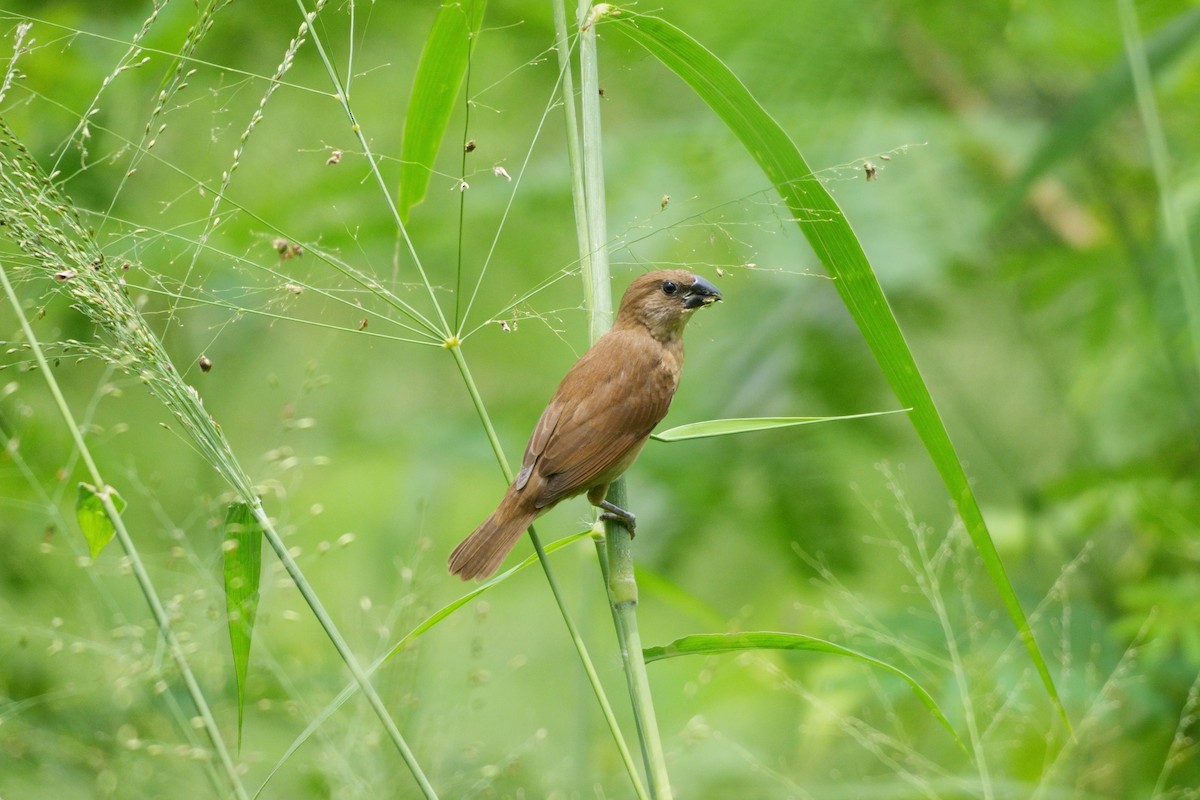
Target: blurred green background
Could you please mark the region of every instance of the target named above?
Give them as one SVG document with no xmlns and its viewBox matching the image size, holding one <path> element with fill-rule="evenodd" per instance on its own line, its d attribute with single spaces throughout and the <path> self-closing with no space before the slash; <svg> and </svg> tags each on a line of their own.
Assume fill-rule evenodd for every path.
<svg viewBox="0 0 1200 800">
<path fill-rule="evenodd" d="M 1196 744 L 1200 661 L 1200 371 L 1183 284 L 1198 277 L 1164 238 L 1163 197 L 1181 214 L 1194 247 L 1200 222 L 1200 9 L 1190 2 L 1138 3 L 1138 24 L 1155 61 L 1153 90 L 1169 160 L 1168 186 L 1155 181 L 1144 122 L 1130 87 L 1116 2 L 660 2 L 650 7 L 717 53 L 785 127 L 843 207 L 868 253 L 974 482 L 988 522 L 1077 729 L 1069 742 L 911 427 L 903 415 L 648 447 L 628 476 L 642 577 L 641 630 L 647 645 L 702 631 L 785 630 L 833 639 L 909 670 L 935 697 L 960 732 L 975 725 L 982 749 L 965 756 L 901 682 L 834 656 L 776 653 L 669 660 L 648 667 L 679 798 L 1200 797 Z M 302 19 L 291 3 L 227 3 L 206 17 L 190 2 L 158 10 L 130 69 L 115 70 L 154 7 L 145 2 L 0 2 L 0 47 L 13 78 L 0 114 L 82 209 L 109 259 L 130 262 L 127 285 L 257 482 L 303 568 L 361 658 L 369 661 L 464 589 L 444 571 L 445 556 L 497 502 L 504 483 L 458 372 L 444 348 L 413 343 L 393 311 L 313 253 L 328 252 L 434 314 L 310 38 L 245 134 Z M 0 798 L 222 796 L 201 731 L 117 544 L 92 562 L 72 515 L 79 460 L 6 302 L 0 314 L 0 433 Z M 735 139 L 672 74 L 602 26 L 600 67 L 614 292 L 651 265 L 683 264 L 717 283 L 727 300 L 690 324 L 685 379 L 665 426 L 715 417 L 854 414 L 898 407 L 860 336 L 786 211 Z M 492 2 L 471 62 L 469 124 L 460 109 L 409 234 L 448 316 L 472 294 L 464 351 L 511 461 L 564 371 L 587 346 L 563 132 L 549 2 Z M 378 674 L 380 690 L 442 797 L 629 797 L 629 786 L 539 569 L 528 569 L 433 629 Z M 224 618 L 220 542 L 226 489 L 137 380 L 97 359 L 61 354 L 54 369 L 106 475 L 130 504 L 125 516 L 229 741 L 236 741 L 236 696 Z M 295 590 L 267 554 L 240 759 L 251 789 L 349 678 Z M 407 94 L 437 2 L 327 5 L 315 24 L 394 195 Z M 351 701 L 268 784 L 264 797 L 416 797 L 417 791 L 365 703 Z M 592 546 L 580 543 L 554 558 L 618 714 L 630 729 L 625 686 Z M 37 334 L 52 350 L 96 335 L 47 276 L 13 270 Z M 589 512 L 582 499 L 559 507 L 540 524 L 547 540 L 584 529 Z M 462 139 L 477 140 L 459 192 Z M 161 91 L 185 72 L 187 84 L 157 109 Z M 231 169 L 227 199 L 214 211 L 213 191 Z M 277 237 L 310 251 L 282 261 Z M 19 22 L 34 21 L 12 59 Z"/>
</svg>

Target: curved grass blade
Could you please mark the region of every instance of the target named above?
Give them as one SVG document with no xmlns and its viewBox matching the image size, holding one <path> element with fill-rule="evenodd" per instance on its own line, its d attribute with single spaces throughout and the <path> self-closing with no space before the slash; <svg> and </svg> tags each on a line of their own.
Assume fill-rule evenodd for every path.
<svg viewBox="0 0 1200 800">
<path fill-rule="evenodd" d="M 736 135 L 778 191 L 816 255 L 834 279 L 834 284 L 897 397 L 910 410 L 910 419 L 936 467 L 1054 705 L 1069 732 L 1071 725 L 1046 663 L 991 538 L 964 469 L 862 247 L 836 201 L 815 176 L 784 130 L 761 106 L 741 81 L 712 53 L 676 27 L 660 19 L 609 8 L 608 24 L 650 52 L 694 90 Z"/>
<path fill-rule="evenodd" d="M 903 413 L 906 409 L 888 411 L 851 415 L 820 417 L 769 417 L 718 419 L 685 424 L 650 436 L 653 440 L 665 442 L 672 442 L 706 438 L 752 432 L 824 422 L 855 419 L 899 413 Z"/>
<path fill-rule="evenodd" d="M 258 602 L 261 570 L 262 529 L 249 506 L 243 502 L 234 502 L 229 506 L 223 528 L 224 578 L 228 624 L 237 686 L 238 728 L 239 749 L 241 742 L 249 655 Z"/>
<path fill-rule="evenodd" d="M 115 523 L 108 517 L 100 492 L 102 491 L 112 497 L 114 506 L 119 513 L 125 509 L 126 503 L 112 487 L 106 487 L 102 490 L 98 490 L 93 485 L 81 482 L 78 487 L 78 493 L 76 507 L 76 518 L 88 545 L 91 558 L 95 559 L 115 535 Z"/>
<path fill-rule="evenodd" d="M 470 51 L 480 27 L 487 0 L 463 0 L 442 5 L 427 39 L 417 70 L 406 116 L 401 151 L 398 210 L 402 223 L 407 224 L 410 210 L 424 199 L 431 177 L 433 166 L 468 67 Z"/>
<path fill-rule="evenodd" d="M 820 652 L 852 658 L 895 675 L 907 683 L 918 698 L 947 730 L 958 745 L 966 752 L 965 746 L 946 717 L 932 697 L 915 679 L 895 666 L 865 654 L 825 640 L 800 634 L 767 631 L 723 634 L 694 634 L 677 639 L 666 646 L 657 646 L 644 649 L 643 654 L 646 663 L 686 655 L 704 655 L 765 649 Z"/>
</svg>

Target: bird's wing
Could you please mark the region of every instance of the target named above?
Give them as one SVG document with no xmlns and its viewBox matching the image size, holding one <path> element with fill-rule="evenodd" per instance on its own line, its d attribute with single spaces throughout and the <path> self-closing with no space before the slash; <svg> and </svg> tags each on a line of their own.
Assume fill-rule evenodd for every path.
<svg viewBox="0 0 1200 800">
<path fill-rule="evenodd" d="M 666 415 L 677 384 L 679 371 L 663 364 L 663 347 L 650 336 L 611 335 L 601 340 L 567 374 L 534 432 L 522 468 L 536 469 L 543 482 L 536 504 L 541 508 L 613 479 L 622 473 L 657 423 Z"/>
<path fill-rule="evenodd" d="M 524 489 L 540 457 L 551 439 L 560 419 L 563 406 L 558 400 L 562 390 L 561 385 L 558 391 L 539 419 L 530 438 L 523 458 L 522 465 L 514 484 L 518 491 Z"/>
</svg>

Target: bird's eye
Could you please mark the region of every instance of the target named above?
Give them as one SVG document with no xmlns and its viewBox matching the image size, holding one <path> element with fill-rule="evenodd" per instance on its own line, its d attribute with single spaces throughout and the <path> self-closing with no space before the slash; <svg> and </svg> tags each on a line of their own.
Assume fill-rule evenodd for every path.
<svg viewBox="0 0 1200 800">
<path fill-rule="evenodd" d="M 664 280 L 661 285 L 662 291 L 667 295 L 674 295 L 678 290 L 678 286 L 675 282 L 668 280 Z"/>
</svg>

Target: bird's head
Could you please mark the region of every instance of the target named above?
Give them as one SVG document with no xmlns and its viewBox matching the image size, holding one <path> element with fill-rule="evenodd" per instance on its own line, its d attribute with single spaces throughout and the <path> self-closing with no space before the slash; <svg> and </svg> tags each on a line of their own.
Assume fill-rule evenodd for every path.
<svg viewBox="0 0 1200 800">
<path fill-rule="evenodd" d="M 647 328 L 655 338 L 665 340 L 679 335 L 688 320 L 697 309 L 721 300 L 722 296 L 718 289 L 708 281 L 685 270 L 662 270 L 641 275 L 632 282 L 622 298 L 616 322 L 616 326 L 637 325 Z"/>
</svg>

